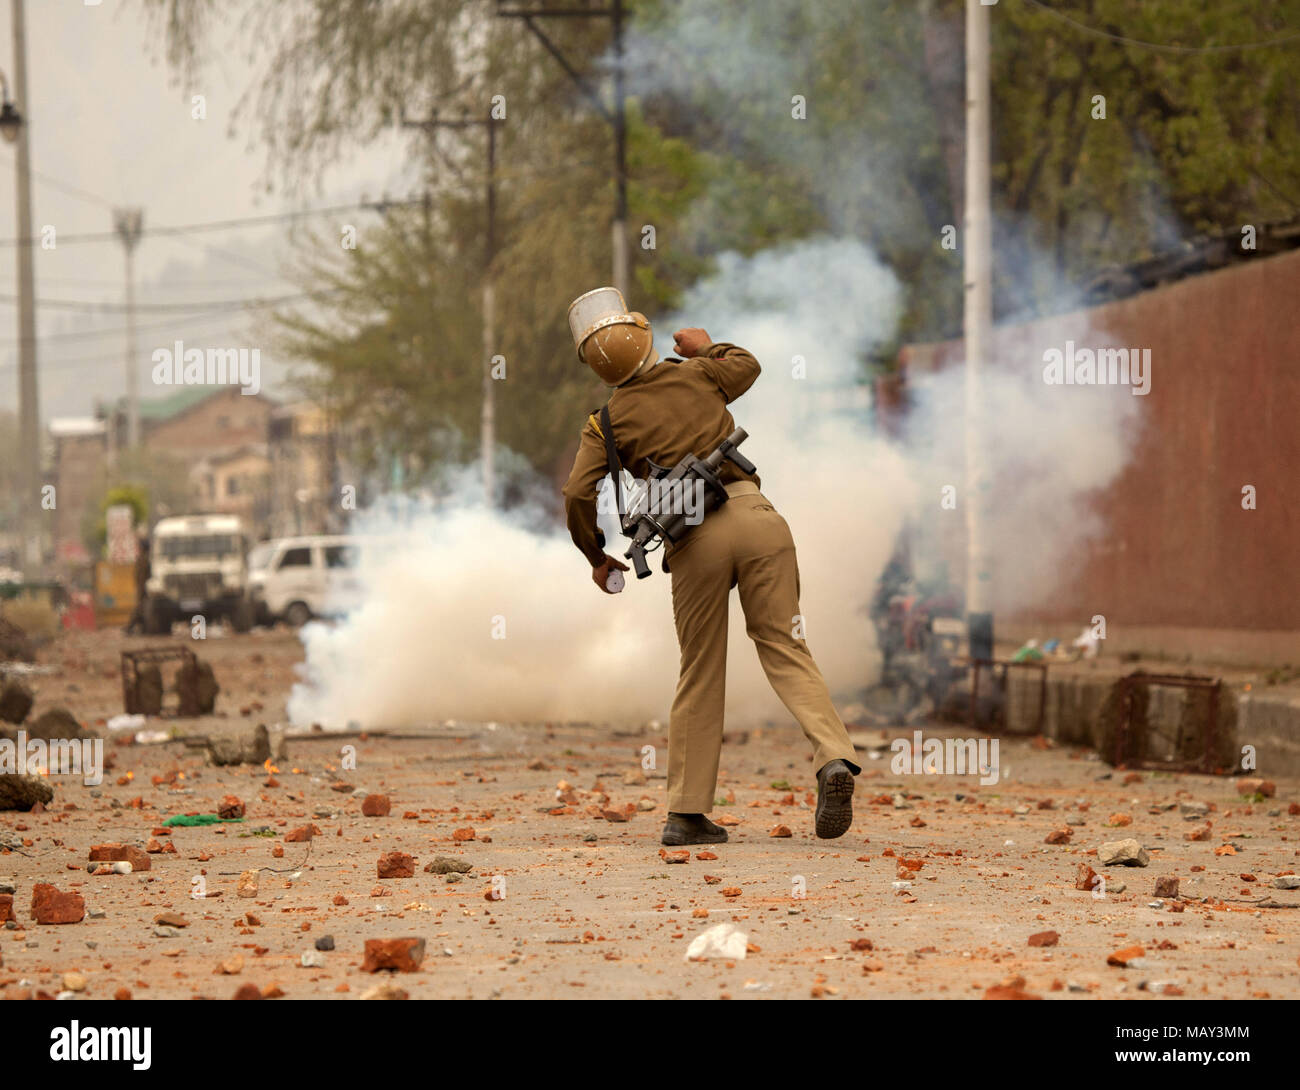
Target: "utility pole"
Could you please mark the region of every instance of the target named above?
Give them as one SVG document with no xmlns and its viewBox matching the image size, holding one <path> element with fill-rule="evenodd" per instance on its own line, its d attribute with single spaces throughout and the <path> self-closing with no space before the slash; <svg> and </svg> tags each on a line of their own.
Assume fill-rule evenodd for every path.
<svg viewBox="0 0 1300 1090">
<path fill-rule="evenodd" d="M 629 290 L 629 258 L 627 244 L 627 216 L 626 128 L 625 105 L 625 71 L 623 29 L 623 0 L 612 0 L 611 14 L 615 60 L 613 77 L 614 95 L 615 172 L 616 192 L 615 212 L 612 222 L 612 241 L 614 285 L 626 298 Z"/>
<path fill-rule="evenodd" d="M 19 392 L 21 488 L 19 503 L 19 530 L 21 538 L 21 565 L 25 575 L 32 575 L 35 567 L 31 558 L 31 538 L 39 533 L 37 495 L 40 478 L 40 442 L 34 273 L 34 241 L 32 229 L 30 167 L 30 117 L 19 115 L 16 124 L 16 205 L 19 330 Z M 14 94 L 21 110 L 28 111 L 24 0 L 11 0 L 14 59 Z M 15 111 L 5 95 L 7 120 L 11 122 Z"/>
<path fill-rule="evenodd" d="M 990 170 L 990 81 L 989 8 L 980 0 L 966 0 L 966 111 L 965 243 L 963 249 L 965 369 L 965 474 L 967 545 L 966 602 L 970 658 L 990 660 L 994 657 L 992 602 L 992 570 L 986 516 L 990 488 L 983 441 L 988 422 L 985 414 L 983 374 L 992 339 L 992 284 Z"/>
<path fill-rule="evenodd" d="M 113 210 L 114 229 L 124 246 L 126 283 L 125 297 L 127 314 L 126 349 L 127 432 L 127 449 L 132 450 L 138 448 L 140 440 L 138 380 L 133 255 L 142 233 L 143 221 L 143 210 L 139 208 L 118 208 Z"/>
<path fill-rule="evenodd" d="M 483 344 L 482 399 L 480 426 L 480 442 L 485 502 L 490 509 L 494 506 L 495 494 L 495 386 L 492 374 L 492 361 L 495 354 L 495 313 L 496 309 L 494 267 L 497 248 L 496 235 L 496 144 L 498 119 L 490 106 L 484 118 L 439 119 L 436 114 L 424 121 L 401 120 L 402 127 L 422 129 L 432 136 L 441 128 L 459 129 L 486 126 L 487 136 L 485 191 L 486 225 L 482 297 Z M 428 211 L 426 202 L 426 231 L 428 223 Z"/>
<path fill-rule="evenodd" d="M 507 18 L 519 18 L 557 62 L 597 111 L 614 129 L 614 150 L 615 205 L 611 228 L 613 285 L 627 298 L 630 282 L 630 270 L 627 237 L 628 202 L 627 197 L 624 36 L 624 0 L 611 0 L 608 8 L 507 8 L 498 0 L 497 16 Z M 591 87 L 586 77 L 578 72 L 555 44 L 536 23 L 537 18 L 607 18 L 611 20 L 614 58 L 613 85 L 613 110 L 609 109 Z"/>
</svg>

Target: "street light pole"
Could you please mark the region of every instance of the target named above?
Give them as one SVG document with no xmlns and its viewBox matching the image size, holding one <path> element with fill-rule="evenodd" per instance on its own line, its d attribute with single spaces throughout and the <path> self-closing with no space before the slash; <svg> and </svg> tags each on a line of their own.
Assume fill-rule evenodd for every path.
<svg viewBox="0 0 1300 1090">
<path fill-rule="evenodd" d="M 138 448 L 140 437 L 138 375 L 136 355 L 136 322 L 134 288 L 133 254 L 142 234 L 143 210 L 139 208 L 119 208 L 113 210 L 114 229 L 124 246 L 125 254 L 127 327 L 126 334 L 127 447 L 129 451 Z"/>
<path fill-rule="evenodd" d="M 40 474 L 40 444 L 34 273 L 34 247 L 31 210 L 29 119 L 20 115 L 14 119 L 17 110 L 9 100 L 6 87 L 3 107 L 6 117 L 5 135 L 16 131 L 16 203 L 19 340 L 20 473 L 19 524 L 22 541 L 21 561 L 24 574 L 33 573 L 30 538 L 37 526 L 37 496 Z M 25 111 L 28 106 L 24 0 L 11 0 L 14 59 L 14 93 L 16 101 Z"/>
<path fill-rule="evenodd" d="M 612 0 L 612 18 L 615 64 L 613 76 L 614 92 L 615 175 L 616 189 L 615 211 L 612 223 L 612 240 L 614 285 L 626 299 L 629 287 L 629 260 L 627 240 L 627 195 L 625 85 L 623 29 L 623 0 Z"/>
<path fill-rule="evenodd" d="M 966 154 L 964 271 L 965 407 L 965 503 L 967 535 L 966 602 L 970 658 L 991 660 L 994 656 L 992 601 L 992 567 L 986 520 L 989 483 L 983 441 L 988 422 L 984 410 L 983 372 L 992 341 L 992 284 L 990 170 L 990 86 L 989 7 L 979 0 L 967 0 L 966 25 Z"/>
</svg>

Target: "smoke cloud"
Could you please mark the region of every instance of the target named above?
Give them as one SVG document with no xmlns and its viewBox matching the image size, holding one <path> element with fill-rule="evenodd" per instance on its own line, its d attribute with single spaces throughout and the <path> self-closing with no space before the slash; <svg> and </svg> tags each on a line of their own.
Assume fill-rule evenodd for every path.
<svg viewBox="0 0 1300 1090">
<path fill-rule="evenodd" d="M 356 520 L 354 532 L 383 543 L 361 553 L 362 604 L 337 624 L 305 627 L 306 664 L 289 706 L 292 721 L 393 726 L 447 719 L 619 721 L 665 718 L 674 690 L 678 659 L 667 576 L 658 571 L 616 596 L 603 595 L 590 581 L 588 565 L 562 530 L 538 531 L 545 523 L 539 511 L 488 512 L 478 501 L 478 476 L 471 468 L 448 503 L 395 515 L 382 503 Z M 911 475 L 902 452 L 874 434 L 869 423 L 869 400 L 858 382 L 863 353 L 893 335 L 901 294 L 893 275 L 857 242 L 818 240 L 747 259 L 724 254 L 717 273 L 688 292 L 679 314 L 655 325 L 661 354 L 671 354 L 671 332 L 683 325 L 703 325 L 717 339 L 743 344 L 765 367 L 754 387 L 731 407 L 738 424 L 752 433 L 744 451 L 758 466 L 764 493 L 790 522 L 798 549 L 808 641 L 834 691 L 860 690 L 873 676 L 874 644 L 866 604 L 912 499 Z M 733 599 L 727 713 L 737 722 L 787 716 L 765 682 Z M 622 540 L 611 515 L 604 528 L 611 553 Z"/>
<path fill-rule="evenodd" d="M 918 546 L 919 575 L 938 566 L 964 538 L 963 381 L 961 365 L 908 377 L 913 404 L 901 436 L 890 440 L 876 431 L 862 364 L 875 347 L 893 345 L 905 301 L 898 280 L 861 237 L 885 238 L 901 229 L 902 175 L 888 148 L 848 121 L 819 137 L 757 93 L 756 86 L 804 89 L 810 72 L 773 45 L 789 12 L 779 3 L 732 6 L 713 0 L 694 0 L 665 9 L 658 24 L 631 37 L 629 85 L 639 94 L 671 93 L 687 70 L 707 79 L 717 99 L 710 120 L 729 141 L 761 141 L 764 153 L 787 164 L 818 164 L 802 173 L 830 235 L 747 256 L 723 254 L 712 275 L 688 290 L 678 312 L 656 321 L 657 348 L 670 356 L 674 329 L 697 325 L 756 354 L 764 373 L 731 411 L 750 436 L 743 451 L 758 467 L 764 494 L 790 523 L 798 551 L 805 629 L 811 649 L 837 698 L 852 701 L 875 677 L 879 663 L 867 606 L 905 522 Z M 294 722 L 402 725 L 446 719 L 620 721 L 667 717 L 679 664 L 667 577 L 660 570 L 611 597 L 596 590 L 582 555 L 539 511 L 488 512 L 478 502 L 478 471 L 471 466 L 451 500 L 395 519 L 381 508 L 359 516 L 353 531 L 386 539 L 362 564 L 363 604 L 337 626 L 307 626 L 304 676 L 289 704 Z M 1127 462 L 1138 404 L 1127 389 L 1049 386 L 1042 381 L 1042 352 L 1069 339 L 1096 348 L 1111 342 L 1080 313 L 1025 326 L 1017 337 L 1002 337 L 986 368 L 984 449 L 992 485 L 988 531 L 994 551 L 994 609 L 1031 607 L 1061 577 L 1080 543 L 1104 531 L 1090 503 Z M 729 724 L 789 718 L 762 677 L 733 597 L 727 683 Z M 862 5 L 844 1 L 801 10 L 809 37 L 837 42 L 843 21 L 873 18 Z M 918 126 L 932 123 L 919 97 L 877 80 L 872 100 Z M 702 196 L 696 212 L 706 222 L 727 199 L 726 192 Z M 623 541 L 611 516 L 604 525 L 609 552 L 622 555 Z M 957 488 L 956 509 L 940 506 L 944 485 Z"/>
</svg>

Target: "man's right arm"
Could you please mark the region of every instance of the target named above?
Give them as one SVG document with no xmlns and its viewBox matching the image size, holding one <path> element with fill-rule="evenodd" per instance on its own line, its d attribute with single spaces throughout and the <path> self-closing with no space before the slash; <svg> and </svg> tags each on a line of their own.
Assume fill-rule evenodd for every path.
<svg viewBox="0 0 1300 1090">
<path fill-rule="evenodd" d="M 567 524 L 574 543 L 594 568 L 604 563 L 603 536 L 597 528 L 597 493 L 601 479 L 608 471 L 604 442 L 591 418 L 582 431 L 578 452 L 570 476 L 563 489 Z"/>
</svg>

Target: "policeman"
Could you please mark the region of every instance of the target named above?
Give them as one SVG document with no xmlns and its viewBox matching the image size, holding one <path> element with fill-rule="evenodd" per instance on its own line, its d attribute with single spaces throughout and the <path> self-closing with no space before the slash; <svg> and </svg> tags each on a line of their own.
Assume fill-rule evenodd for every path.
<svg viewBox="0 0 1300 1090">
<path fill-rule="evenodd" d="M 814 827 L 819 838 L 841 837 L 851 826 L 854 777 L 861 771 L 851 742 L 805 641 L 798 636 L 799 582 L 795 548 L 788 525 L 759 490 L 759 480 L 726 461 L 718 473 L 730 498 L 666 551 L 680 653 L 680 675 L 670 716 L 668 767 L 669 814 L 661 840 L 666 846 L 726 842 L 728 833 L 705 816 L 713 807 L 723 729 L 729 595 L 737 586 L 748 632 L 770 684 L 800 725 L 813 748 L 819 788 Z M 672 467 L 688 454 L 703 458 L 736 428 L 727 405 L 750 388 L 761 370 L 755 358 L 740 346 L 713 341 L 703 329 L 687 328 L 673 334 L 680 358 L 659 359 L 646 316 L 629 311 L 619 291 L 602 287 L 580 297 L 570 306 L 569 319 L 578 355 L 613 391 L 607 406 L 619 459 L 637 480 L 650 478 L 652 465 Z M 591 565 L 593 580 L 604 592 L 611 569 L 628 570 L 625 564 L 604 552 L 604 538 L 596 523 L 597 490 L 609 464 L 598 412 L 584 426 L 575 463 L 563 492 L 570 536 Z"/>
</svg>

